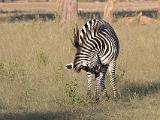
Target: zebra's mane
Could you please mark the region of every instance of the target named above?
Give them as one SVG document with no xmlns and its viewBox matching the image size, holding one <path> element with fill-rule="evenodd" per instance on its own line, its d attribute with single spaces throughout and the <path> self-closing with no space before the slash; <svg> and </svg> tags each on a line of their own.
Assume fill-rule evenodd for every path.
<svg viewBox="0 0 160 120">
<path fill-rule="evenodd" d="M 78 48 L 80 46 L 79 41 L 79 31 L 77 23 L 76 26 L 74 29 L 73 38 L 72 45 L 76 48 Z"/>
<path fill-rule="evenodd" d="M 73 38 L 74 38 L 72 42 L 72 45 L 76 48 L 81 47 L 79 46 L 83 46 L 83 44 L 87 36 L 93 36 L 91 37 L 95 36 L 92 34 L 98 33 L 101 29 L 103 23 L 101 23 L 98 21 L 91 20 L 89 21 L 85 24 L 81 30 L 81 32 L 79 32 L 78 26 L 76 23 L 76 27 L 74 29 Z M 93 26 L 91 27 L 90 28 L 88 24 L 91 24 L 88 22 L 92 22 Z"/>
<path fill-rule="evenodd" d="M 81 47 L 79 46 L 83 47 L 83 44 L 87 38 L 88 37 L 92 37 L 92 38 L 102 30 L 106 27 L 110 29 L 108 30 L 111 30 L 110 32 L 112 33 L 114 31 L 112 31 L 112 27 L 106 22 L 102 20 L 93 19 L 89 21 L 82 27 L 82 28 L 79 33 L 78 25 L 76 23 L 76 27 L 74 29 L 73 38 L 74 38 L 72 42 L 72 45 L 76 48 Z"/>
</svg>

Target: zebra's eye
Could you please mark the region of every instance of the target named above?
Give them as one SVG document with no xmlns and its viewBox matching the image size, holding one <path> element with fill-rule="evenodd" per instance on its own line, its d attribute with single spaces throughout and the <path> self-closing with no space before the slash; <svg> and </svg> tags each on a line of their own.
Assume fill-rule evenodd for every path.
<svg viewBox="0 0 160 120">
<path fill-rule="evenodd" d="M 83 66 L 83 68 L 82 69 L 86 71 L 89 71 L 89 67 L 87 66 Z"/>
</svg>

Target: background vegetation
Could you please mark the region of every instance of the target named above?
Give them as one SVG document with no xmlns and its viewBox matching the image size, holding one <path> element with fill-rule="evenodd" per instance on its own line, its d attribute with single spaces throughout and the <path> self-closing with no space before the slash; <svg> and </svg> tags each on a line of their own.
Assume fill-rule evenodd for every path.
<svg viewBox="0 0 160 120">
<path fill-rule="evenodd" d="M 64 25 L 62 25 L 55 21 L 46 22 L 38 21 L 32 21 L 28 22 L 12 22 L 14 23 L 4 22 L 0 23 L 0 95 L 0 120 L 52 120 L 59 119 L 57 120 L 80 119 L 102 120 L 111 119 L 118 120 L 131 119 L 129 120 L 142 119 L 149 120 L 153 119 L 157 120 L 160 119 L 160 95 L 160 60 L 160 43 L 159 39 L 160 33 L 160 26 L 154 25 L 137 25 L 123 26 L 119 24 L 112 24 L 120 40 L 121 48 L 117 66 L 117 79 L 119 87 L 119 91 L 121 95 L 121 99 L 117 103 L 112 100 L 112 98 L 108 101 L 103 101 L 98 104 L 96 104 L 91 100 L 86 99 L 86 95 L 87 83 L 84 72 L 78 74 L 73 71 L 65 70 L 63 66 L 73 60 L 75 51 L 71 44 L 72 34 L 74 25 L 69 23 Z M 108 80 L 106 80 L 107 89 L 112 97 L 110 84 Z M 83 25 L 84 21 L 79 20 L 79 26 Z"/>
<path fill-rule="evenodd" d="M 23 2 L 27 1 L 32 2 L 56 2 L 56 0 L 0 0 L 0 2 L 4 1 L 5 2 Z M 97 1 L 101 2 L 108 1 L 106 0 L 78 0 L 78 2 L 93 2 Z M 122 1 L 134 1 L 132 2 L 137 1 L 160 1 L 158 0 L 119 0 Z"/>
</svg>

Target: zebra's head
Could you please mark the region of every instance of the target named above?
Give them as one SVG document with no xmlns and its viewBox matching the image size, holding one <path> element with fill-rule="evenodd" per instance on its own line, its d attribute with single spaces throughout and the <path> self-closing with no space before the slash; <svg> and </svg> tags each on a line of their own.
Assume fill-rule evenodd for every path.
<svg viewBox="0 0 160 120">
<path fill-rule="evenodd" d="M 96 55 L 92 54 L 90 55 L 93 55 L 88 57 L 87 55 L 84 59 L 84 57 L 81 57 L 81 52 L 79 53 L 78 51 L 75 55 L 74 62 L 72 62 L 68 64 L 66 64 L 65 68 L 69 69 L 73 69 L 77 72 L 79 73 L 82 69 L 83 70 L 88 71 L 92 73 L 97 74 L 99 73 L 101 69 L 101 65 L 102 65 L 100 60 L 97 54 Z"/>
<path fill-rule="evenodd" d="M 93 51 L 91 51 L 88 53 L 85 51 L 83 47 L 81 49 L 77 50 L 77 54 L 76 52 L 73 64 L 73 68 L 76 70 L 74 71 L 81 72 L 79 71 L 84 70 L 88 72 L 88 71 L 95 74 L 99 73 L 101 69 L 101 65 L 102 65 L 99 57 L 97 52 Z"/>
</svg>

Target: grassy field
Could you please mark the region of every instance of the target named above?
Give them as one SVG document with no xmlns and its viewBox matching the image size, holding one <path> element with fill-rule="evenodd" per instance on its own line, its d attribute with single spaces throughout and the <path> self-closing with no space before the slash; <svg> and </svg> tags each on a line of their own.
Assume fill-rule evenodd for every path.
<svg viewBox="0 0 160 120">
<path fill-rule="evenodd" d="M 0 23 L 0 120 L 70 120 L 74 119 L 91 120 L 156 120 L 160 119 L 160 73 L 160 43 L 159 39 L 160 33 L 160 26 L 154 25 L 135 25 L 125 26 L 114 24 L 113 25 L 118 36 L 119 36 L 121 48 L 119 57 L 117 63 L 117 79 L 121 98 L 118 102 L 114 102 L 112 98 L 108 101 L 102 101 L 97 104 L 90 100 L 86 99 L 86 95 L 87 83 L 84 72 L 78 74 L 73 71 L 65 70 L 64 65 L 72 61 L 74 56 L 75 51 L 71 44 L 73 24 L 60 25 L 58 22 L 51 22 L 31 21 L 29 22 L 18 22 L 10 23 L 6 22 Z M 106 80 L 107 89 L 112 97 L 110 82 Z M 78 26 L 82 26 L 84 22 L 80 21 Z"/>
</svg>

